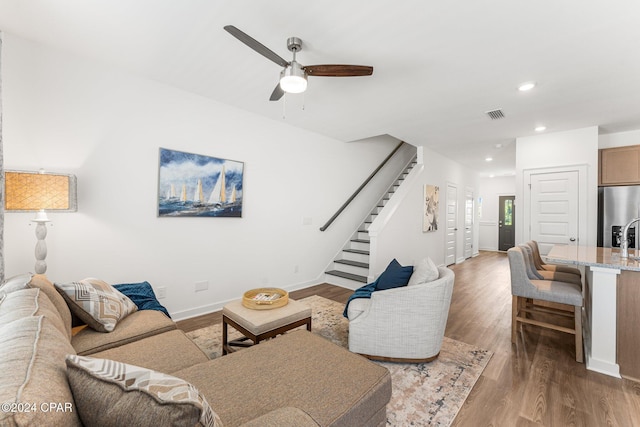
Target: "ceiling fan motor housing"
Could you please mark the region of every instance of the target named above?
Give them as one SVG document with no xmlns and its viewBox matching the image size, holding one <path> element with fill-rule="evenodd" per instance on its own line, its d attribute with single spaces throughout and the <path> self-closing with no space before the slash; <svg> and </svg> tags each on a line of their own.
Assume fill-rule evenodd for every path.
<svg viewBox="0 0 640 427">
<path fill-rule="evenodd" d="M 287 46 L 288 50 L 295 53 L 296 52 L 300 51 L 302 46 L 302 40 L 299 38 L 295 37 L 291 37 L 287 39 Z"/>
</svg>

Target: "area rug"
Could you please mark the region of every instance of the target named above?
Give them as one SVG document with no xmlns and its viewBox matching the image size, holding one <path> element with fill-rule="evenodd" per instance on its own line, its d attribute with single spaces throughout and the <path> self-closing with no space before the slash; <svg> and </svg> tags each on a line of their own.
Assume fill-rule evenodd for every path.
<svg viewBox="0 0 640 427">
<path fill-rule="evenodd" d="M 387 408 L 387 426 L 449 426 L 452 422 L 492 356 L 492 352 L 445 337 L 439 357 L 434 362 L 415 364 L 376 362 L 390 370 L 392 378 L 392 396 Z M 341 315 L 345 305 L 319 296 L 312 296 L 299 300 L 312 308 L 312 331 L 341 346 L 348 348 L 348 321 Z M 221 324 L 211 326 L 193 331 L 186 334 L 212 358 L 219 357 L 221 353 Z M 230 328 L 230 340 L 238 336 L 237 332 Z"/>
</svg>

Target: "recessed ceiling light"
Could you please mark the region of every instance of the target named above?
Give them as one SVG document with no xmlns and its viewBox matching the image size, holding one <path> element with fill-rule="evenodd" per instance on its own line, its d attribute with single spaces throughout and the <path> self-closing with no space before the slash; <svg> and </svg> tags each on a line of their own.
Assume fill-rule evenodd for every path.
<svg viewBox="0 0 640 427">
<path fill-rule="evenodd" d="M 502 148 L 503 144 L 499 143 L 497 143 L 496 145 L 495 143 L 495 148 L 498 149 Z"/>
<path fill-rule="evenodd" d="M 534 130 L 537 132 L 544 132 L 542 131 L 546 130 L 546 126 L 537 126 Z"/>
<path fill-rule="evenodd" d="M 532 89 L 536 86 L 536 83 L 534 82 L 525 82 L 518 86 L 518 90 L 521 91 L 528 91 Z"/>
<path fill-rule="evenodd" d="M 486 156 L 485 161 L 490 162 L 494 159 L 491 157 L 487 157 Z"/>
<path fill-rule="evenodd" d="M 489 178 L 493 178 L 496 176 L 494 174 L 490 174 L 489 177 Z"/>
</svg>

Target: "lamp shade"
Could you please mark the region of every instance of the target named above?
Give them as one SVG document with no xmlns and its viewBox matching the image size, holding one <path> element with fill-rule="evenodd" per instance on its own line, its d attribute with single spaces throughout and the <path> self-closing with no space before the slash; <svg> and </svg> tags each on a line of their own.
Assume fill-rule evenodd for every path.
<svg viewBox="0 0 640 427">
<path fill-rule="evenodd" d="M 49 210 L 73 212 L 77 211 L 76 182 L 76 177 L 72 175 L 48 173 L 5 171 L 5 211 L 28 211 Z"/>
</svg>

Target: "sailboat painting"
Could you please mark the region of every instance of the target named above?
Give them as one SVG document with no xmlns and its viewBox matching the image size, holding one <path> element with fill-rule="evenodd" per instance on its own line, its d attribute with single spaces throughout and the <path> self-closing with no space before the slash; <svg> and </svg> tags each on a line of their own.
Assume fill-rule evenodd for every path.
<svg viewBox="0 0 640 427">
<path fill-rule="evenodd" d="M 244 163 L 237 161 L 160 148 L 159 159 L 158 210 L 158 217 L 242 217 L 243 181 Z"/>
</svg>

